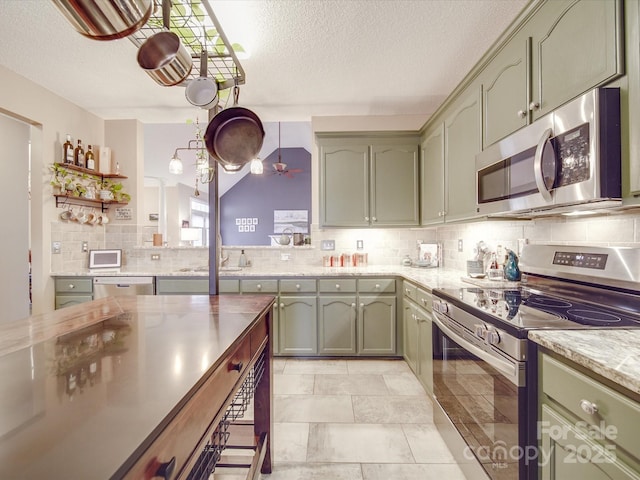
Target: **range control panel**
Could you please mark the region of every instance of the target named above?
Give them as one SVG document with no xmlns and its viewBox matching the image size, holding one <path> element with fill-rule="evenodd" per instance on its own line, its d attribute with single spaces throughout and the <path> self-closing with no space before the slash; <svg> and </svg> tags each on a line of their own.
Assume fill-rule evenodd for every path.
<svg viewBox="0 0 640 480">
<path fill-rule="evenodd" d="M 593 269 L 604 270 L 607 262 L 608 254 L 587 253 L 565 252 L 555 252 L 553 263 L 555 265 L 559 265 Z"/>
</svg>

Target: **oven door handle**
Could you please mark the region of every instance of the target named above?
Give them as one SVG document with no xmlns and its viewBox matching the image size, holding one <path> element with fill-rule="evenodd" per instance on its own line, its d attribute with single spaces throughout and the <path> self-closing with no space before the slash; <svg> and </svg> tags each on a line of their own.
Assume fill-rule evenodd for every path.
<svg viewBox="0 0 640 480">
<path fill-rule="evenodd" d="M 518 387 L 525 386 L 521 379 L 517 361 L 511 362 L 504 358 L 497 356 L 485 351 L 463 338 L 441 321 L 435 313 L 433 316 L 438 327 L 448 336 L 462 347 L 482 360 L 486 362 L 505 376 L 510 381 Z"/>
</svg>

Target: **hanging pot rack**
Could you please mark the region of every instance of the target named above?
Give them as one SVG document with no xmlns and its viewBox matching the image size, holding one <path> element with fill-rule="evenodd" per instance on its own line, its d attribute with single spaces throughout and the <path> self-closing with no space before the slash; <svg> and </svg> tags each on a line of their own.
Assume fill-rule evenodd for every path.
<svg viewBox="0 0 640 480">
<path fill-rule="evenodd" d="M 212 9 L 209 0 L 154 0 L 154 9 L 149 19 L 143 27 L 127 37 L 138 49 L 147 39 L 164 30 L 162 11 L 163 2 L 171 2 L 171 11 L 169 21 L 170 31 L 176 34 L 193 59 L 193 67 L 190 73 L 181 85 L 186 85 L 190 80 L 194 80 L 200 76 L 206 71 L 206 76 L 215 80 L 219 90 L 225 90 L 245 83 L 246 76 L 231 43 L 230 43 Z M 205 64 L 200 65 L 203 57 Z M 202 55 L 204 49 L 206 49 L 206 55 Z"/>
</svg>

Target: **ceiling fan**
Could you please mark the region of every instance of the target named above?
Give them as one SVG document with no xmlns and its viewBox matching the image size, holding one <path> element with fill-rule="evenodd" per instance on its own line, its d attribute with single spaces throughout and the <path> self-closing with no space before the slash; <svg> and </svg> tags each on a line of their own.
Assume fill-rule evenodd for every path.
<svg viewBox="0 0 640 480">
<path fill-rule="evenodd" d="M 281 125 L 279 121 L 278 126 L 279 135 L 278 152 L 278 161 L 272 164 L 275 171 L 270 174 L 282 176 L 283 175 L 289 178 L 294 178 L 294 173 L 300 173 L 304 170 L 299 168 L 293 169 L 287 169 L 287 164 L 282 162 L 281 155 L 281 144 L 280 127 Z"/>
</svg>

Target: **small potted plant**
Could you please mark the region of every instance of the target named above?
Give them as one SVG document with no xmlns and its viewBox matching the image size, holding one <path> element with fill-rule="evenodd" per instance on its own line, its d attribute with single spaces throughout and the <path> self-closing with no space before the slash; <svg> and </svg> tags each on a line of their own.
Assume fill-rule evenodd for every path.
<svg viewBox="0 0 640 480">
<path fill-rule="evenodd" d="M 123 191 L 123 186 L 121 182 L 113 182 L 105 178 L 100 187 L 100 198 L 103 200 L 111 200 L 119 202 L 130 202 L 131 196 Z"/>
</svg>

